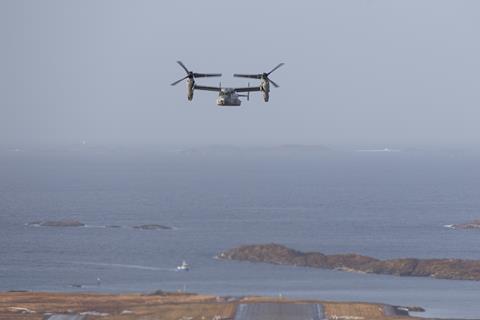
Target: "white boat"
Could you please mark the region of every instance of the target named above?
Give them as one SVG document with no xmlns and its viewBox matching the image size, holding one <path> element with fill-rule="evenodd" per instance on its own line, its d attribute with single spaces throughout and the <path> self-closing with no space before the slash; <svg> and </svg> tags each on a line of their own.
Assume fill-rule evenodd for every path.
<svg viewBox="0 0 480 320">
<path fill-rule="evenodd" d="M 181 265 L 177 266 L 177 270 L 180 271 L 189 271 L 190 267 L 186 262 L 185 260 L 184 260 Z"/>
</svg>

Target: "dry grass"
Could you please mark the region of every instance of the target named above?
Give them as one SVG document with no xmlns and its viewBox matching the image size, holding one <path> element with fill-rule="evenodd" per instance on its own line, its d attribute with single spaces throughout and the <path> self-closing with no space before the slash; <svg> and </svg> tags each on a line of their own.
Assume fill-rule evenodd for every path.
<svg viewBox="0 0 480 320">
<path fill-rule="evenodd" d="M 326 302 L 328 303 L 323 303 L 327 317 L 330 319 L 346 319 L 350 318 L 365 319 L 385 319 L 383 308 L 383 306 L 377 304 L 361 303 L 348 303 Z"/>
<path fill-rule="evenodd" d="M 110 314 L 106 317 L 94 316 L 88 316 L 89 320 L 97 319 L 112 320 L 131 320 L 135 319 L 150 320 L 158 319 L 165 320 L 210 320 L 216 316 L 224 318 L 233 318 L 238 303 L 272 302 L 279 303 L 321 303 L 325 308 L 326 315 L 330 319 L 347 319 L 351 320 L 372 319 L 406 319 L 406 317 L 384 317 L 382 305 L 366 303 L 351 303 L 291 300 L 277 297 L 246 297 L 237 301 L 227 302 L 214 296 L 202 295 L 174 294 L 158 295 L 124 294 L 62 293 L 40 293 L 22 292 L 20 293 L 0 293 L 0 319 L 17 320 L 42 320 L 45 313 L 77 313 L 89 311 L 93 311 Z M 25 308 L 36 312 L 22 314 L 20 310 L 14 310 L 12 308 Z"/>
<path fill-rule="evenodd" d="M 24 320 L 43 319 L 44 313 L 77 313 L 89 311 L 108 313 L 109 317 L 100 317 L 90 316 L 89 319 L 99 318 L 104 319 L 145 319 L 178 319 L 185 317 L 194 320 L 205 318 L 210 319 L 217 315 L 224 317 L 231 317 L 235 309 L 235 304 L 219 303 L 214 296 L 172 294 L 157 296 L 151 296 L 136 294 L 115 295 L 107 294 L 101 294 L 43 293 L 28 293 L 0 293 L 0 319 Z M 36 312 L 22 314 L 21 310 L 15 310 L 11 308 L 24 308 Z"/>
</svg>

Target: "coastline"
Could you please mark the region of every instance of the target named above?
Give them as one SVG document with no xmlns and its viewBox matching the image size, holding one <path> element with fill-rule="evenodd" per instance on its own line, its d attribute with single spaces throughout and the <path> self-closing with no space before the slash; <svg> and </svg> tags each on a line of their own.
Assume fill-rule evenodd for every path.
<svg viewBox="0 0 480 320">
<path fill-rule="evenodd" d="M 238 305 L 270 304 L 295 305 L 315 304 L 322 306 L 325 319 L 419 319 L 408 315 L 409 307 L 395 306 L 377 303 L 355 302 L 337 302 L 314 300 L 297 300 L 280 297 L 252 296 L 228 297 L 180 292 L 164 292 L 160 290 L 153 293 L 107 294 L 103 293 L 43 292 L 0 292 L 0 319 L 19 319 L 26 320 L 47 319 L 55 315 L 73 315 L 84 316 L 89 319 L 136 319 L 146 316 L 161 316 L 161 319 L 173 320 L 184 319 L 235 319 Z"/>
</svg>

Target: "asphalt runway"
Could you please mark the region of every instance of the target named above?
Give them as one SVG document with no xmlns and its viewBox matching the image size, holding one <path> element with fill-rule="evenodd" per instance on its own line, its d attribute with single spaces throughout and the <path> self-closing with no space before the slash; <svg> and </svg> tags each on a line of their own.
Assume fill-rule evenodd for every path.
<svg viewBox="0 0 480 320">
<path fill-rule="evenodd" d="M 254 303 L 250 304 L 240 304 L 237 309 L 235 315 L 234 320 L 320 320 L 325 319 L 324 314 L 323 306 L 319 304 L 304 304 L 282 303 Z"/>
</svg>

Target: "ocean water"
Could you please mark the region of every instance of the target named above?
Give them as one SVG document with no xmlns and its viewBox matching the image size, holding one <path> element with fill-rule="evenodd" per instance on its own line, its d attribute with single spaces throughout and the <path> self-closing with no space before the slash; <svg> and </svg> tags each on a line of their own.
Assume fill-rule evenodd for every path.
<svg viewBox="0 0 480 320">
<path fill-rule="evenodd" d="M 305 268 L 217 260 L 213 257 L 221 251 L 243 244 L 276 242 L 296 249 L 334 253 L 358 253 L 380 258 L 419 257 L 480 259 L 480 230 L 452 230 L 443 226 L 480 218 L 480 156 L 466 152 L 430 152 L 412 149 L 395 152 L 365 152 L 285 147 L 271 148 L 220 148 L 174 150 L 85 148 L 38 150 L 8 150 L 0 153 L 0 290 L 94 291 L 105 292 L 148 292 L 156 290 L 183 290 L 221 295 L 281 295 L 294 298 L 383 302 L 398 305 L 420 305 L 428 310 L 418 316 L 480 318 L 480 282 L 360 274 Z M 26 223 L 37 220 L 57 220 L 66 218 L 80 220 L 89 226 L 77 228 L 29 227 Z M 151 223 L 173 226 L 174 230 L 137 230 L 130 226 Z M 179 272 L 174 269 L 185 259 L 193 268 L 188 272 Z M 119 225 L 123 228 L 104 228 L 108 225 Z M 82 283 L 82 289 L 71 286 Z"/>
</svg>

